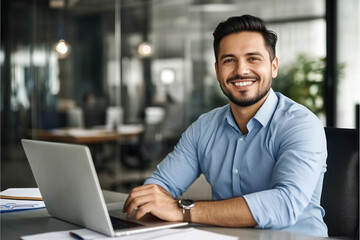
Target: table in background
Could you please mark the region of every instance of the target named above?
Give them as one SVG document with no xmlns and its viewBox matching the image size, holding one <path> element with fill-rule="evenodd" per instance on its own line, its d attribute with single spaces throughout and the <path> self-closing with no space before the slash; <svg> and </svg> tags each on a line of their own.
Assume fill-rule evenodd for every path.
<svg viewBox="0 0 360 240">
<path fill-rule="evenodd" d="M 40 210 L 21 211 L 1 214 L 1 239 L 5 240 L 12 239 L 18 239 L 22 236 L 42 233 L 54 231 L 61 231 L 77 229 L 80 227 L 52 217 L 47 213 L 46 209 L 38 209 Z M 281 239 L 292 240 L 319 240 L 325 238 L 316 237 L 290 232 L 275 230 L 270 230 L 247 228 L 228 228 L 194 224 L 191 224 L 183 228 L 192 227 L 203 230 L 227 235 L 236 236 L 240 239 L 255 240 L 267 240 L 272 239 L 277 240 Z M 108 203 L 123 202 L 127 195 L 127 194 L 113 192 L 107 191 L 103 191 L 105 200 Z M 330 239 L 337 239 L 335 238 L 327 238 Z"/>
<path fill-rule="evenodd" d="M 86 144 L 90 149 L 97 171 L 105 172 L 113 176 L 117 175 L 116 171 L 120 171 L 121 166 L 119 165 L 120 161 L 120 154 L 116 154 L 117 148 L 121 147 L 124 142 L 126 143 L 130 142 L 135 145 L 140 140 L 141 136 L 144 131 L 144 125 L 140 124 L 127 124 L 118 126 L 115 130 L 106 128 L 106 126 L 98 126 L 94 128 L 87 129 L 81 128 L 65 128 L 48 130 L 42 129 L 33 129 L 29 131 L 29 136 L 33 139 L 47 141 L 77 144 Z M 109 164 L 110 162 L 111 166 L 104 166 Z"/>
<path fill-rule="evenodd" d="M 123 125 L 119 126 L 117 130 L 109 130 L 105 128 L 84 129 L 76 128 L 46 130 L 44 129 L 33 129 L 28 132 L 31 138 L 45 141 L 64 142 L 68 143 L 85 144 L 89 144 L 110 142 L 114 142 L 120 140 L 135 138 L 139 138 L 144 130 L 143 125 Z"/>
</svg>

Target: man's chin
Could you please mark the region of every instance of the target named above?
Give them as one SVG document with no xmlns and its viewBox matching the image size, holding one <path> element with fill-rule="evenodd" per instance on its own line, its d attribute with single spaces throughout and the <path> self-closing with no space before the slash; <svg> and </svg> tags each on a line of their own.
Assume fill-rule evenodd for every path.
<svg viewBox="0 0 360 240">
<path fill-rule="evenodd" d="M 234 100 L 236 101 L 231 100 L 232 103 L 240 107 L 248 107 L 253 105 L 259 101 L 260 100 L 246 100 L 238 101 Z"/>
<path fill-rule="evenodd" d="M 244 96 L 245 94 L 249 95 L 246 93 L 242 93 L 243 96 L 242 97 L 236 98 L 232 96 L 228 97 L 231 102 L 236 105 L 240 107 L 248 107 L 253 105 L 257 103 L 267 96 L 269 91 L 265 92 L 263 94 L 251 97 L 247 96 Z"/>
</svg>

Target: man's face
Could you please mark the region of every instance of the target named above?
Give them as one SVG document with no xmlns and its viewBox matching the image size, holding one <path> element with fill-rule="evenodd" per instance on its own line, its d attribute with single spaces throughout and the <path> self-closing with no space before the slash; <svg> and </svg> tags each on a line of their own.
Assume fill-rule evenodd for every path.
<svg viewBox="0 0 360 240">
<path fill-rule="evenodd" d="M 219 45 L 219 52 L 217 62 L 215 66 L 218 81 L 224 94 L 234 103 L 239 106 L 244 107 L 252 105 L 264 98 L 269 92 L 273 78 L 277 77 L 278 65 L 278 59 L 275 57 L 273 61 L 270 60 L 269 52 L 267 51 L 263 37 L 260 33 L 254 32 L 249 32 L 245 31 L 228 35 L 222 38 Z"/>
</svg>

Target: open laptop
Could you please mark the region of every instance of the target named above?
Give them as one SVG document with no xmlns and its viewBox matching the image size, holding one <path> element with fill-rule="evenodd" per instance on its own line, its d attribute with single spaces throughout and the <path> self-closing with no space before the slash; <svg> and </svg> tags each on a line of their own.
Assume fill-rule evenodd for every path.
<svg viewBox="0 0 360 240">
<path fill-rule="evenodd" d="M 109 212 L 106 205 L 95 169 L 89 148 L 83 145 L 68 144 L 31 140 L 22 139 L 23 146 L 34 176 L 49 214 L 55 217 L 109 236 L 121 236 L 166 228 L 186 225 L 188 223 L 182 222 L 166 222 L 149 215 L 137 221 L 127 218 L 120 209 Z"/>
</svg>

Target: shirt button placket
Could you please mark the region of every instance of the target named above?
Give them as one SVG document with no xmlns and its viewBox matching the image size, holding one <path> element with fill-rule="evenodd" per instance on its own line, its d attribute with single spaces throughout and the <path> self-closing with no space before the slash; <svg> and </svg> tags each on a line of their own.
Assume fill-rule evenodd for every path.
<svg viewBox="0 0 360 240">
<path fill-rule="evenodd" d="M 243 156 L 244 144 L 244 138 L 242 135 L 239 139 L 238 137 L 236 151 L 234 157 L 233 168 L 232 173 L 233 185 L 233 192 L 235 196 L 238 196 L 242 194 L 240 183 L 239 169 L 240 163 Z"/>
</svg>

